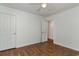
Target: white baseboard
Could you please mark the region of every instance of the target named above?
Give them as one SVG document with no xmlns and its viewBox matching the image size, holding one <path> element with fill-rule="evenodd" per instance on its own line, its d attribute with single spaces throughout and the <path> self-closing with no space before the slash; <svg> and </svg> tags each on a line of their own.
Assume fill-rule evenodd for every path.
<svg viewBox="0 0 79 59">
<path fill-rule="evenodd" d="M 69 47 L 69 46 L 59 43 L 54 41 L 54 45 L 55 44 L 68 48 L 76 51 L 79 51 L 79 49 Z"/>
<path fill-rule="evenodd" d="M 27 44 L 28 43 L 24 44 L 20 44 L 19 46 L 19 44 L 15 47 L 18 48 L 19 48 L 27 46 L 34 44 L 41 43 L 39 42 L 35 42 L 31 43 Z"/>
</svg>

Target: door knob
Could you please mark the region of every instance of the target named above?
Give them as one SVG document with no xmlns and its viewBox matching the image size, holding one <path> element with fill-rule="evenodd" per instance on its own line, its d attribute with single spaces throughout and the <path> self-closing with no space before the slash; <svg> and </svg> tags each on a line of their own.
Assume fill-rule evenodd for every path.
<svg viewBox="0 0 79 59">
<path fill-rule="evenodd" d="M 42 33 L 44 33 L 43 31 Z"/>
<path fill-rule="evenodd" d="M 15 35 L 16 35 L 16 33 L 12 33 Z"/>
</svg>

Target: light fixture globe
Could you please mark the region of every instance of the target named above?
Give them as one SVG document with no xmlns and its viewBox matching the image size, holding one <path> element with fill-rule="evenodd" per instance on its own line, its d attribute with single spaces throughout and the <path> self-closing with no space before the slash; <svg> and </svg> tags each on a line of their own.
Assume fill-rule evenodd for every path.
<svg viewBox="0 0 79 59">
<path fill-rule="evenodd" d="M 48 6 L 46 5 L 48 4 L 45 3 L 41 4 L 42 9 L 43 8 L 46 8 Z"/>
</svg>

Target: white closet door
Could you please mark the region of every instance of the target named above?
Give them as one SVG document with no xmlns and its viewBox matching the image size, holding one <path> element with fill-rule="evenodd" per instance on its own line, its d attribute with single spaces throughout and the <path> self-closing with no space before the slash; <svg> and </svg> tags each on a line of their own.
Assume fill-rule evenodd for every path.
<svg viewBox="0 0 79 59">
<path fill-rule="evenodd" d="M 11 15 L 4 13 L 0 13 L 0 51 L 12 48 L 15 48 L 15 20 L 13 15 Z"/>
<path fill-rule="evenodd" d="M 48 21 L 44 20 L 42 20 L 42 42 L 49 40 L 48 39 Z"/>
</svg>

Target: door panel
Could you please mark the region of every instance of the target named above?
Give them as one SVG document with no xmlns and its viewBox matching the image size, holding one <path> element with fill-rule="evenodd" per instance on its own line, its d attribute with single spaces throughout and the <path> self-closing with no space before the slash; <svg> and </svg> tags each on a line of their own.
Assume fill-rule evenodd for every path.
<svg viewBox="0 0 79 59">
<path fill-rule="evenodd" d="M 11 15 L 4 13 L 0 13 L 0 51 L 3 50 L 13 48 L 15 47 L 15 35 L 12 33 L 15 33 L 15 20 L 13 15 Z"/>
<path fill-rule="evenodd" d="M 48 21 L 44 20 L 42 20 L 42 42 L 49 40 L 48 39 Z"/>
</svg>

